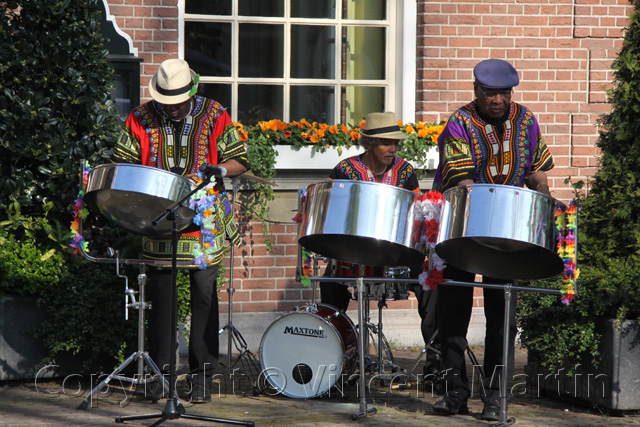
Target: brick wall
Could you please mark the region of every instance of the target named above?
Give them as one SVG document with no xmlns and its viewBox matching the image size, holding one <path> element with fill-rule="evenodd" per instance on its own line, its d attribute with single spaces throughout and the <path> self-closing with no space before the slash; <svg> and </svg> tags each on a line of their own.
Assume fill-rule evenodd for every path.
<svg viewBox="0 0 640 427">
<path fill-rule="evenodd" d="M 418 1 L 418 74 L 417 119 L 435 121 L 446 119 L 451 111 L 472 100 L 473 65 L 484 58 L 500 58 L 511 62 L 519 72 L 521 80 L 513 99 L 524 104 L 538 116 L 543 134 L 556 163 L 556 168 L 550 172 L 552 193 L 558 198 L 570 199 L 573 193 L 563 182 L 569 175 L 575 181 L 592 176 L 597 169 L 598 153 L 595 144 L 598 135 L 597 122 L 599 116 L 610 111 L 603 88 L 610 88 L 613 77 L 610 68 L 622 44 L 623 30 L 633 9 L 628 0 L 516 0 L 476 1 L 464 0 L 434 1 Z"/>
<path fill-rule="evenodd" d="M 627 0 L 450 0 L 446 1 L 418 0 L 417 83 L 416 120 L 439 121 L 447 118 L 451 112 L 472 99 L 472 68 L 480 60 L 491 57 L 507 59 L 519 70 L 521 81 L 513 100 L 523 103 L 537 115 L 545 138 L 555 159 L 556 167 L 550 174 L 553 195 L 562 199 L 570 199 L 573 193 L 564 183 L 565 177 L 584 180 L 593 175 L 597 167 L 597 119 L 609 109 L 603 89 L 611 86 L 610 65 L 621 47 L 623 30 L 633 9 Z M 311 291 L 294 281 L 296 260 L 295 224 L 285 222 L 267 225 L 267 236 L 273 244 L 273 252 L 268 252 L 261 222 L 241 217 L 245 245 L 235 249 L 234 274 L 234 312 L 281 312 L 310 300 Z M 148 99 L 148 81 L 162 61 L 178 55 L 178 15 L 177 0 L 108 0 L 109 10 L 120 29 L 129 34 L 142 59 L 141 99 Z M 416 301 L 412 298 L 406 301 L 390 301 L 389 308 L 416 308 Z M 228 292 L 221 291 L 221 311 L 227 310 Z M 481 289 L 476 289 L 476 306 L 481 305 Z"/>
</svg>

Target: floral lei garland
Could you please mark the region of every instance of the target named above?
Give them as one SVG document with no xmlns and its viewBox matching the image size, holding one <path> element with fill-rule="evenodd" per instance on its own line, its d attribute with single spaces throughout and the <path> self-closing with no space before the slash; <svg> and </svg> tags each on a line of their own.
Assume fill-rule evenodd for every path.
<svg viewBox="0 0 640 427">
<path fill-rule="evenodd" d="M 446 264 L 444 260 L 438 256 L 434 250 L 439 232 L 439 222 L 440 214 L 444 201 L 442 194 L 436 191 L 429 191 L 421 195 L 416 196 L 416 216 L 414 224 L 414 241 L 416 241 L 416 249 L 425 251 L 428 255 L 423 264 L 423 271 L 418 277 L 419 282 L 425 290 L 435 289 L 438 285 L 444 281 L 443 274 Z"/>
<path fill-rule="evenodd" d="M 73 210 L 73 217 L 70 228 L 72 236 L 71 239 L 70 247 L 74 249 L 73 254 L 80 254 L 81 251 L 88 252 L 88 243 L 79 232 L 80 226 L 80 221 L 85 219 L 88 215 L 88 211 L 85 207 L 83 197 L 84 199 L 85 190 L 88 180 L 88 176 L 90 169 L 89 163 L 85 161 L 83 168 L 82 184 L 78 194 L 78 196 L 74 203 Z"/>
<path fill-rule="evenodd" d="M 192 253 L 194 260 L 194 264 L 199 266 L 199 268 L 204 270 L 214 261 L 215 255 L 218 249 L 214 243 L 214 240 L 218 232 L 218 224 L 216 212 L 216 207 L 220 192 L 214 181 L 192 195 L 189 205 L 190 208 L 197 212 L 193 218 L 193 223 L 201 227 L 201 235 L 203 238 L 203 245 L 196 244 Z M 194 180 L 197 186 L 201 184 L 204 176 L 202 172 L 198 172 L 197 176 Z"/>
<path fill-rule="evenodd" d="M 561 290 L 563 304 L 569 305 L 574 298 L 576 283 L 579 276 L 579 270 L 577 267 L 576 239 L 577 217 L 577 207 L 574 199 L 565 210 L 560 207 L 556 208 L 554 215 L 556 228 L 558 232 L 557 241 L 557 252 L 564 264 L 563 287 Z"/>
</svg>

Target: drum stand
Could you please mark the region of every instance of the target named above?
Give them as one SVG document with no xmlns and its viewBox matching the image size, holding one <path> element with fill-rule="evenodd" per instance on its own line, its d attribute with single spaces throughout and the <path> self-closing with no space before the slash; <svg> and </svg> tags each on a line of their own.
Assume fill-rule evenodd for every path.
<svg viewBox="0 0 640 427">
<path fill-rule="evenodd" d="M 122 423 L 127 421 L 160 418 L 151 427 L 157 426 L 165 421 L 183 418 L 198 420 L 203 421 L 248 426 L 253 427 L 255 424 L 251 421 L 245 422 L 218 418 L 187 414 L 183 405 L 179 402 L 175 388 L 176 378 L 176 352 L 171 350 L 169 373 L 169 396 L 165 408 L 161 413 L 118 417 L 114 418 L 116 423 Z M 174 203 L 166 209 L 166 211 L 153 221 L 154 225 L 166 218 L 172 221 L 172 242 L 171 246 L 172 250 L 172 256 L 171 279 L 173 284 L 171 297 L 172 301 L 171 318 L 175 326 L 178 322 L 177 276 L 178 214 L 178 208 L 195 193 L 205 187 L 209 182 L 211 177 L 207 176 L 200 185 L 194 189 L 181 200 Z M 177 342 L 177 337 L 175 331 L 171 335 L 170 341 L 172 349 L 176 348 Z"/>
<path fill-rule="evenodd" d="M 227 290 L 229 296 L 228 307 L 228 323 L 219 330 L 219 336 L 226 329 L 228 334 L 227 351 L 227 367 L 232 368 L 240 361 L 245 374 L 249 379 L 253 387 L 253 395 L 258 396 L 260 391 L 257 381 L 257 369 L 258 363 L 255 355 L 249 349 L 246 341 L 240 332 L 233 324 L 232 318 L 233 308 L 233 298 L 235 290 L 233 285 L 234 265 L 234 246 L 232 243 L 230 249 L 229 284 Z M 231 177 L 233 198 L 232 203 L 232 216 L 235 216 L 236 210 L 236 197 L 238 189 L 238 177 Z M 232 344 L 239 353 L 235 361 L 232 361 Z"/>
<path fill-rule="evenodd" d="M 394 363 L 394 359 L 392 351 L 387 339 L 383 332 L 382 310 L 386 305 L 385 299 L 378 301 L 378 323 L 376 324 L 369 321 L 370 317 L 369 315 L 370 311 L 368 303 L 365 306 L 365 317 L 367 321 L 366 325 L 368 330 L 371 335 L 372 340 L 376 345 L 377 361 L 370 360 L 370 365 L 373 365 L 378 375 L 381 379 L 387 380 L 394 377 L 395 372 L 402 371 L 402 368 Z M 391 375 L 385 374 L 385 366 L 387 363 L 391 369 Z"/>
<path fill-rule="evenodd" d="M 157 365 L 145 351 L 144 347 L 145 337 L 145 310 L 150 308 L 150 304 L 145 301 L 145 289 L 147 276 L 144 271 L 145 264 L 140 264 L 140 274 L 138 275 L 139 293 L 139 301 L 136 301 L 135 294 L 136 292 L 128 287 L 128 277 L 120 274 L 118 252 L 115 252 L 116 272 L 117 276 L 125 279 L 125 319 L 128 319 L 128 308 L 138 308 L 138 350 L 130 356 L 118 367 L 100 383 L 96 387 L 95 386 L 76 409 L 85 410 L 92 404 L 92 398 L 96 394 L 111 381 L 115 379 L 121 381 L 129 382 L 133 385 L 145 384 L 145 395 L 147 390 L 146 384 L 159 378 L 162 383 L 164 392 L 169 391 L 169 384 L 166 378 L 165 379 Z M 137 361 L 137 375 L 131 378 L 119 374 L 130 364 Z M 144 363 L 145 361 L 150 369 L 155 375 L 149 378 L 144 374 Z"/>
</svg>

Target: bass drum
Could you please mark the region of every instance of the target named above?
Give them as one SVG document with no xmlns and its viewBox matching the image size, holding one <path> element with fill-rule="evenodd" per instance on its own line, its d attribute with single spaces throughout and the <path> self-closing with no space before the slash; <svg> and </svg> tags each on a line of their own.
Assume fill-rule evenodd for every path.
<svg viewBox="0 0 640 427">
<path fill-rule="evenodd" d="M 298 306 L 293 312 L 282 315 L 272 323 L 264 333 L 260 347 L 260 358 L 263 378 L 279 393 L 291 398 L 312 398 L 325 394 L 339 381 L 346 380 L 356 367 L 357 357 L 357 330 L 352 321 L 335 307 L 323 304 Z"/>
</svg>

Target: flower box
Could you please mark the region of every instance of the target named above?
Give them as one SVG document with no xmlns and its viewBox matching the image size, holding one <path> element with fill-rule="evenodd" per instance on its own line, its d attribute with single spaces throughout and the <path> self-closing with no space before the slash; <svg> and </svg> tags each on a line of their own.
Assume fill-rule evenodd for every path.
<svg viewBox="0 0 640 427">
<path fill-rule="evenodd" d="M 294 170 L 315 169 L 330 170 L 334 168 L 339 161 L 360 153 L 364 152 L 363 148 L 359 146 L 343 147 L 341 153 L 334 147 L 327 148 L 324 152 L 314 151 L 312 146 L 298 147 L 287 145 L 278 145 L 275 147 L 277 152 L 275 170 Z M 429 149 L 426 165 L 420 165 L 412 163 L 415 168 L 432 170 L 436 168 L 438 163 L 438 153 L 436 147 Z"/>
</svg>

